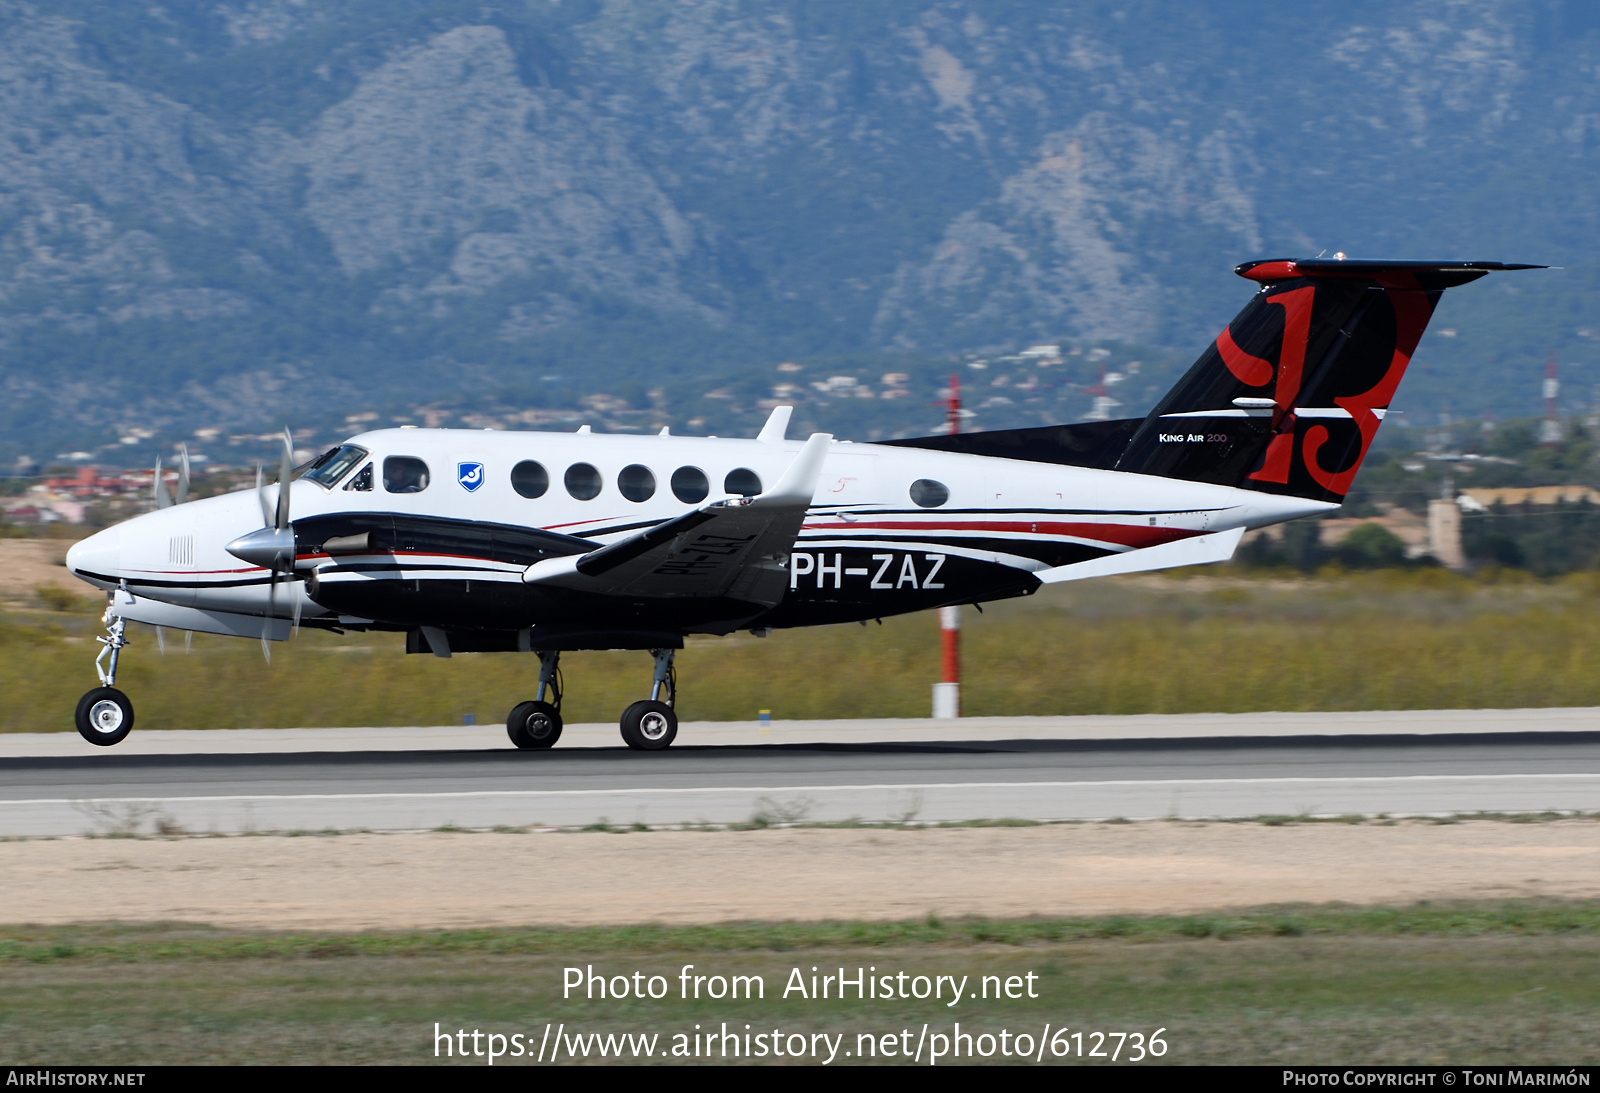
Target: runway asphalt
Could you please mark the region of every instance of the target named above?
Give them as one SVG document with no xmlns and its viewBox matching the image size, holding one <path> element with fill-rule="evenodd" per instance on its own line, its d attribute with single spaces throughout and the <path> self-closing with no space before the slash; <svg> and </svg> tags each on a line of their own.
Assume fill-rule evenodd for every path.
<svg viewBox="0 0 1600 1093">
<path fill-rule="evenodd" d="M 622 749 L 611 726 L 573 726 L 551 752 L 516 752 L 498 727 L 134 733 L 139 749 L 97 749 L 63 734 L 0 737 L 0 837 L 126 831 L 410 830 L 441 827 L 550 826 L 826 821 L 1104 820 L 1109 819 L 1600 810 L 1600 727 L 1600 710 L 1531 710 L 1128 718 L 973 719 L 953 722 L 781 723 L 765 733 L 753 726 L 685 726 L 672 750 L 646 754 Z"/>
</svg>

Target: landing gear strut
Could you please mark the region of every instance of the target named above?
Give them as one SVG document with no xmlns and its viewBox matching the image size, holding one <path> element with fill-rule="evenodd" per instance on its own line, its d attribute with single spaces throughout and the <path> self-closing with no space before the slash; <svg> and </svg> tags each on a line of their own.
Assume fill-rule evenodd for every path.
<svg viewBox="0 0 1600 1093">
<path fill-rule="evenodd" d="M 512 710 L 507 721 L 507 732 L 512 743 L 519 749 L 529 750 L 550 748 L 556 743 L 562 733 L 563 723 L 560 711 L 561 697 L 559 666 L 560 651 L 539 651 L 540 669 L 537 696 L 535 700 L 521 703 Z"/>
<path fill-rule="evenodd" d="M 641 750 L 659 750 L 667 748 L 675 739 L 678 723 L 674 708 L 676 693 L 676 681 L 674 665 L 675 651 L 670 649 L 651 650 L 655 662 L 650 699 L 633 703 L 622 714 L 620 724 L 622 738 L 630 748 Z"/>
<path fill-rule="evenodd" d="M 115 613 L 109 601 L 103 620 L 108 635 L 95 639 L 103 646 L 95 662 L 102 686 L 86 692 L 79 701 L 75 714 L 75 724 L 81 736 L 91 743 L 100 746 L 116 745 L 130 733 L 134 725 L 134 710 L 131 702 L 125 694 L 114 687 L 120 652 L 127 644 L 125 620 Z"/>
</svg>

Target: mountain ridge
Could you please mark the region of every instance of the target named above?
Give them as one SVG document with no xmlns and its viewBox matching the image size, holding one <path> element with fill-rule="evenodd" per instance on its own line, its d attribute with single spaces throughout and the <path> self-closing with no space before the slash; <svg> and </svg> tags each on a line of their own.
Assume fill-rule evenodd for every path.
<svg viewBox="0 0 1600 1093">
<path fill-rule="evenodd" d="M 1248 295 L 1229 270 L 1245 258 L 1339 250 L 1372 256 L 1484 258 L 1566 264 L 1567 270 L 1494 279 L 1446 302 L 1400 398 L 1416 414 L 1532 411 L 1548 350 L 1568 361 L 1571 408 L 1588 407 L 1600 218 L 1593 173 L 1600 128 L 1600 13 L 1567 0 L 1376 4 L 1264 11 L 1253 5 L 864 3 L 859 5 L 384 0 L 321 7 L 288 0 L 178 0 L 142 10 L 80 0 L 0 3 L 0 459 L 42 446 L 171 443 L 201 427 L 263 431 L 289 420 L 335 430 L 342 415 L 436 403 L 568 407 L 607 393 L 669 421 L 745 426 L 785 360 L 825 371 L 842 358 L 908 376 L 916 395 L 876 407 L 888 430 L 917 428 L 949 367 L 1040 343 L 1132 346 L 1123 357 L 1192 356 Z M 1098 375 L 1085 359 L 1048 407 L 1065 420 L 1088 413 Z M 1017 399 L 983 412 L 990 428 L 1038 421 Z M 708 392 L 731 383 L 751 386 L 732 419 Z"/>
</svg>

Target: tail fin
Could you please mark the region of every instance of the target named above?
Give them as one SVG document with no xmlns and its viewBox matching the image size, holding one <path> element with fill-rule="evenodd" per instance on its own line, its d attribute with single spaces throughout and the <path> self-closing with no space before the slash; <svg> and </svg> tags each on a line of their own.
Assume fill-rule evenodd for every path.
<svg viewBox="0 0 1600 1093">
<path fill-rule="evenodd" d="M 1476 280 L 1491 271 L 1542 267 L 1488 262 L 1313 260 L 1258 261 L 1240 265 L 1235 272 L 1263 287 L 1137 428 L 1113 465 L 1115 469 L 1337 502 L 1348 492 L 1443 290 Z"/>
<path fill-rule="evenodd" d="M 1259 291 L 1146 418 L 894 440 L 881 443 L 1147 474 L 1338 502 L 1348 491 L 1442 292 L 1496 271 L 1546 267 L 1492 262 L 1362 261 L 1337 259 L 1255 261 L 1236 267 L 1236 274 L 1262 284 Z"/>
</svg>

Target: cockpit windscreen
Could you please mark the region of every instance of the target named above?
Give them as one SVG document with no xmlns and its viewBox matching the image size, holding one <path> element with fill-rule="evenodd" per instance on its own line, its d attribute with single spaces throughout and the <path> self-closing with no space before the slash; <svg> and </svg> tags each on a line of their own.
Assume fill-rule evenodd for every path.
<svg viewBox="0 0 1600 1093">
<path fill-rule="evenodd" d="M 303 478 L 314 482 L 326 489 L 330 489 L 348 472 L 368 455 L 368 450 L 358 446 L 346 444 L 330 450 L 315 460 Z"/>
</svg>

